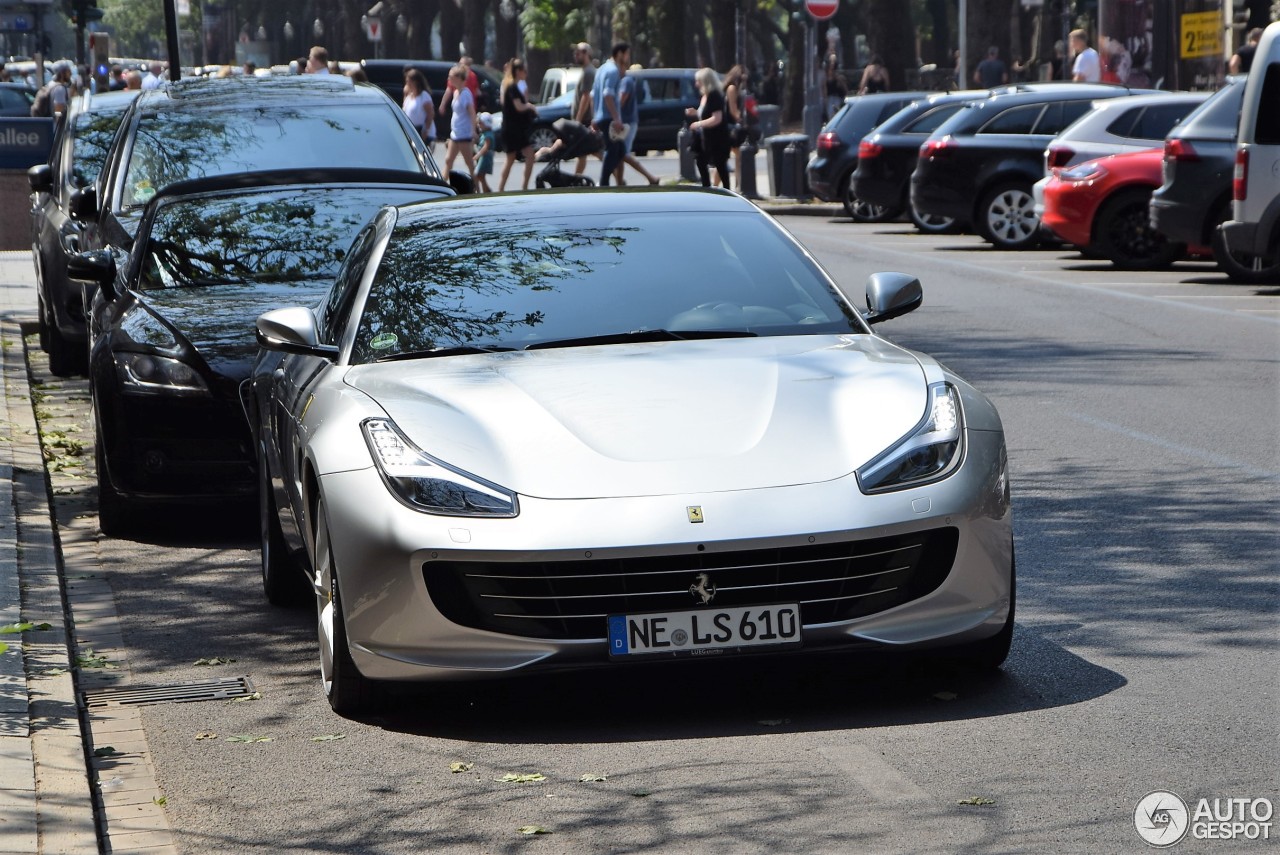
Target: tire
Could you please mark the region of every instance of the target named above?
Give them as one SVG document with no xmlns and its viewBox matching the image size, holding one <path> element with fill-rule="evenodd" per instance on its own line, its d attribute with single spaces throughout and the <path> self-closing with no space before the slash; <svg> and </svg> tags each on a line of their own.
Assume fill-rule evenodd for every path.
<svg viewBox="0 0 1280 855">
<path fill-rule="evenodd" d="M 50 322 L 47 332 L 48 346 L 47 350 L 50 370 L 55 376 L 65 377 L 87 374 L 87 350 L 84 344 L 67 340 L 55 325 Z"/>
<path fill-rule="evenodd" d="M 99 528 L 103 534 L 113 537 L 126 537 L 133 532 L 138 516 L 136 503 L 118 493 L 110 483 L 101 426 L 97 424 L 97 431 L 95 439 L 95 463 L 98 491 L 98 508 Z"/>
<path fill-rule="evenodd" d="M 381 686 L 361 674 L 352 660 L 347 637 L 338 576 L 333 559 L 324 500 L 320 499 L 315 508 L 315 535 L 313 553 L 315 557 L 315 588 L 317 611 L 317 629 L 320 652 L 322 685 L 327 699 L 334 712 L 344 716 L 356 716 L 376 711 L 381 705 L 382 697 Z"/>
<path fill-rule="evenodd" d="M 951 233 L 957 230 L 958 224 L 954 218 L 932 215 L 921 215 L 912 207 L 908 206 L 909 216 L 916 229 L 920 232 L 926 234 L 944 234 Z"/>
<path fill-rule="evenodd" d="M 268 602 L 277 607 L 296 607 L 306 604 L 308 592 L 301 569 L 289 552 L 280 523 L 277 507 L 273 496 L 265 456 L 260 445 L 258 454 L 259 508 L 261 567 L 264 593 Z"/>
<path fill-rule="evenodd" d="M 534 128 L 531 132 L 529 141 L 536 153 L 539 149 L 553 145 L 557 139 L 557 137 L 553 129 L 548 126 L 540 126 Z"/>
<path fill-rule="evenodd" d="M 1116 194 L 1105 202 L 1096 215 L 1093 231 L 1095 249 L 1117 267 L 1132 270 L 1166 268 L 1185 254 L 1185 246 L 1170 240 L 1150 226 L 1148 210 L 1152 191 L 1148 189 L 1135 189 Z"/>
<path fill-rule="evenodd" d="M 1228 276 L 1232 281 L 1245 284 L 1273 284 L 1280 281 L 1280 258 L 1269 260 L 1261 257 L 1229 252 L 1220 230 L 1215 227 L 1212 232 L 1210 241 L 1215 260 L 1220 270 Z M 1218 220 L 1218 225 L 1232 218 L 1231 203 L 1227 203 Z"/>
<path fill-rule="evenodd" d="M 852 192 L 850 178 L 846 177 L 841 185 L 841 200 L 846 213 L 857 223 L 877 223 L 889 221 L 897 217 L 901 212 L 895 208 L 870 203 L 858 199 Z"/>
<path fill-rule="evenodd" d="M 989 638 L 967 644 L 949 651 L 947 657 L 974 671 L 990 671 L 998 669 L 1006 660 L 1010 651 L 1014 631 L 1016 598 L 1016 555 L 1011 559 L 1010 578 L 1009 609 L 1007 618 L 1001 629 L 994 635 Z"/>
<path fill-rule="evenodd" d="M 39 346 L 42 352 L 48 353 L 49 349 L 49 334 L 50 326 L 47 315 L 46 305 L 42 294 L 38 291 L 37 295 L 38 325 L 38 330 Z"/>
<path fill-rule="evenodd" d="M 983 196 L 978 208 L 974 223 L 982 237 L 1000 249 L 1009 250 L 1019 250 L 1032 248 L 1039 242 L 1039 222 L 1033 212 L 1034 201 L 1030 187 L 1022 182 L 1006 182 L 996 186 Z"/>
<path fill-rule="evenodd" d="M 591 187 L 595 186 L 594 180 L 584 175 L 573 175 L 568 177 L 567 182 L 565 186 L 572 187 Z"/>
</svg>

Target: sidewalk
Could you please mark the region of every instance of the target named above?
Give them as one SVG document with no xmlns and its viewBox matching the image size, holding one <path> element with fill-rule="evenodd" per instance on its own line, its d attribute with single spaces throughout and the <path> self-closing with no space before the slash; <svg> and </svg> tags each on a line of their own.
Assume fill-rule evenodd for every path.
<svg viewBox="0 0 1280 855">
<path fill-rule="evenodd" d="M 34 270 L 29 251 L 0 252 L 0 371 L 5 391 L 0 397 L 0 611 L 0 628 L 10 628 L 23 622 L 32 625 L 24 631 L 0 634 L 8 649 L 0 654 L 0 853 L 99 853 L 80 708 L 69 650 L 70 629 L 66 624 L 55 531 L 52 525 L 44 468 L 31 399 L 20 324 L 35 322 Z"/>
</svg>

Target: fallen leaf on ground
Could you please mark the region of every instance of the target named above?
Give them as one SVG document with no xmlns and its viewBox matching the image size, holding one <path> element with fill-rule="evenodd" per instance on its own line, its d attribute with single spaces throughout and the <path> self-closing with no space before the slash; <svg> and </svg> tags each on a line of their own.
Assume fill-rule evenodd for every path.
<svg viewBox="0 0 1280 855">
<path fill-rule="evenodd" d="M 167 803 L 167 796 L 159 796 L 152 799 L 153 803 L 159 806 L 165 806 Z"/>
<path fill-rule="evenodd" d="M 552 833 L 541 826 L 531 825 L 521 826 L 518 830 L 520 834 L 528 835 L 547 834 Z"/>
<path fill-rule="evenodd" d="M 225 738 L 225 741 L 236 743 L 257 743 L 273 741 L 273 737 L 256 735 L 234 735 Z"/>
<path fill-rule="evenodd" d="M 231 664 L 237 661 L 233 658 L 213 657 L 197 659 L 193 664 L 197 666 L 211 666 Z"/>
<path fill-rule="evenodd" d="M 633 791 L 629 794 L 635 797 L 647 797 L 651 795 L 651 791 L 644 789 L 638 789 Z"/>
<path fill-rule="evenodd" d="M 259 700 L 263 697 L 260 692 L 254 692 L 250 694 L 232 699 L 231 702 L 236 703 L 236 702 L 255 701 Z"/>
<path fill-rule="evenodd" d="M 993 805 L 996 803 L 994 799 L 985 797 L 971 797 L 957 801 L 957 805 L 974 806 L 986 806 Z"/>
<path fill-rule="evenodd" d="M 114 755 L 118 753 L 112 746 L 105 746 L 94 749 L 93 754 L 96 757 L 104 757 Z"/>
<path fill-rule="evenodd" d="M 540 773 L 531 773 L 521 774 L 509 773 L 498 779 L 494 779 L 500 782 L 511 783 L 526 783 L 537 782 L 545 780 L 545 776 Z"/>
<path fill-rule="evenodd" d="M 327 734 L 323 735 L 314 736 L 310 739 L 314 742 L 323 742 L 341 740 L 346 738 L 346 734 Z"/>
<path fill-rule="evenodd" d="M 0 641 L 0 654 L 6 653 L 10 646 Z"/>
<path fill-rule="evenodd" d="M 195 741 L 210 740 L 214 740 L 218 738 L 218 734 L 214 732 L 200 732 L 195 735 Z"/>
<path fill-rule="evenodd" d="M 578 781 L 585 783 L 604 782 L 607 780 L 607 776 L 588 773 L 589 774 L 583 774 Z"/>
<path fill-rule="evenodd" d="M 0 627 L 0 634 L 15 634 L 30 631 L 47 631 L 53 628 L 50 623 L 45 623 L 37 624 L 30 622 L 22 622 Z"/>
<path fill-rule="evenodd" d="M 450 771 L 453 773 L 461 773 L 469 771 L 474 767 L 474 763 L 454 762 L 450 764 Z"/>
</svg>

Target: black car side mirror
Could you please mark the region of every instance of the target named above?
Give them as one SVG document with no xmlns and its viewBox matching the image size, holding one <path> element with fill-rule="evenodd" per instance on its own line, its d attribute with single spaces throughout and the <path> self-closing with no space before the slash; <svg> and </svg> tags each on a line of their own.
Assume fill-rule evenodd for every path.
<svg viewBox="0 0 1280 855">
<path fill-rule="evenodd" d="M 453 190 L 459 195 L 469 195 L 474 193 L 474 181 L 470 176 L 457 170 L 452 170 L 448 177 L 449 183 Z"/>
<path fill-rule="evenodd" d="M 115 283 L 117 272 L 115 257 L 110 250 L 94 250 L 72 255 L 67 259 L 67 274 L 70 279 L 87 282 L 97 285 L 108 299 L 114 300 L 116 296 Z"/>
<path fill-rule="evenodd" d="M 27 171 L 29 186 L 34 193 L 52 193 L 52 172 L 50 168 L 47 164 L 39 164 L 29 168 Z"/>
<path fill-rule="evenodd" d="M 908 274 L 893 272 L 879 272 L 871 275 L 866 282 L 866 301 L 868 312 L 864 317 L 867 323 L 873 324 L 905 314 L 919 307 L 923 300 L 922 286 L 918 279 Z"/>
<path fill-rule="evenodd" d="M 96 219 L 98 214 L 98 204 L 96 191 L 95 187 L 86 187 L 72 191 L 69 202 L 69 208 L 72 218 L 84 222 L 90 222 Z"/>
</svg>

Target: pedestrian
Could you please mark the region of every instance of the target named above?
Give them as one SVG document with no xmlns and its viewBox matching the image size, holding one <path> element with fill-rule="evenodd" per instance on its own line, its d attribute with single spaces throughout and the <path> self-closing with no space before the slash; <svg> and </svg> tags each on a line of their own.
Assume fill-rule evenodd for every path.
<svg viewBox="0 0 1280 855">
<path fill-rule="evenodd" d="M 1072 53 L 1075 57 L 1072 67 L 1071 80 L 1077 82 L 1096 83 L 1101 81 L 1101 64 L 1099 55 L 1096 50 L 1089 46 L 1087 32 L 1082 29 L 1077 29 L 1070 32 L 1069 39 Z"/>
<path fill-rule="evenodd" d="M 256 76 L 257 67 L 255 63 L 247 60 L 242 67 L 242 72 L 245 77 L 252 77 Z"/>
<path fill-rule="evenodd" d="M 436 138 L 435 115 L 434 103 L 429 91 L 425 77 L 419 69 L 407 66 L 403 71 L 404 83 L 402 91 L 402 108 L 410 122 L 419 133 L 428 150 L 432 151 Z"/>
<path fill-rule="evenodd" d="M 823 101 L 825 109 L 825 118 L 830 119 L 840 109 L 848 95 L 848 82 L 840 72 L 838 66 L 838 59 L 836 54 L 830 54 L 825 62 L 823 84 Z M 730 101 L 728 85 L 726 81 L 726 103 Z"/>
<path fill-rule="evenodd" d="M 488 181 L 488 176 L 493 174 L 494 154 L 496 139 L 492 126 L 491 114 L 487 112 L 481 112 L 477 117 L 479 147 L 476 152 L 476 166 L 475 171 L 477 183 L 480 192 L 487 193 L 493 192 Z"/>
<path fill-rule="evenodd" d="M 592 49 L 589 44 L 582 42 L 573 47 L 573 62 L 581 68 L 582 73 L 575 90 L 574 106 L 569 117 L 585 125 L 591 125 L 594 112 L 592 100 L 596 70 L 592 60 Z M 587 156 L 578 157 L 575 174 L 581 175 L 585 171 Z"/>
<path fill-rule="evenodd" d="M 538 110 L 528 101 L 525 89 L 521 88 L 520 84 L 526 82 L 528 71 L 524 61 L 515 57 L 507 63 L 501 89 L 502 113 L 502 147 L 506 154 L 498 191 L 504 191 L 511 170 L 517 159 L 524 158 L 522 189 L 528 190 L 535 158 L 531 142 L 532 125 Z"/>
<path fill-rule="evenodd" d="M 309 52 L 305 66 L 305 73 L 310 74 L 329 74 L 329 59 L 327 49 L 321 46 L 313 46 Z"/>
<path fill-rule="evenodd" d="M 642 69 L 639 64 L 633 64 L 627 69 L 620 69 L 619 98 L 621 119 L 627 131 L 623 142 L 623 159 L 615 171 L 615 176 L 619 185 L 624 185 L 623 175 L 627 164 L 634 169 L 642 174 L 650 185 L 656 185 L 659 179 L 648 171 L 633 153 L 633 148 L 639 125 L 639 101 L 637 89 L 637 79 L 627 72 Z"/>
<path fill-rule="evenodd" d="M 109 78 L 109 91 L 121 91 L 127 88 L 124 69 L 120 64 L 115 64 L 111 66 Z"/>
<path fill-rule="evenodd" d="M 1231 57 L 1228 64 L 1228 70 L 1231 75 L 1247 74 L 1251 67 L 1257 46 L 1264 31 L 1260 28 L 1254 28 L 1248 34 L 1245 45 L 1241 46 Z"/>
<path fill-rule="evenodd" d="M 775 105 L 780 103 L 780 88 L 781 84 L 778 63 L 770 62 L 766 68 L 765 74 L 760 86 L 760 103 L 764 104 Z"/>
<path fill-rule="evenodd" d="M 142 80 L 141 89 L 148 90 L 159 88 L 163 82 L 163 65 L 159 62 L 150 62 L 148 74 Z"/>
<path fill-rule="evenodd" d="M 619 86 L 621 79 L 621 69 L 629 65 L 630 48 L 627 43 L 619 42 L 612 47 L 610 59 L 603 64 L 595 76 L 591 97 L 593 106 L 593 125 L 602 135 L 606 143 L 599 186 L 609 186 L 612 175 L 622 161 L 624 154 L 625 127 L 622 121 L 619 106 Z"/>
<path fill-rule="evenodd" d="M 730 149 L 734 162 L 734 170 L 738 177 L 738 189 L 741 190 L 741 171 L 742 165 L 740 147 L 745 140 L 748 130 L 744 88 L 747 76 L 747 69 L 741 65 L 736 65 L 724 76 L 723 83 Z"/>
<path fill-rule="evenodd" d="M 457 156 L 461 154 L 473 181 L 475 177 L 474 146 L 476 119 L 475 101 L 470 91 L 466 86 L 467 70 L 462 65 L 456 65 L 450 71 L 448 77 L 448 87 L 442 99 L 441 110 L 451 109 L 450 130 L 446 151 L 444 170 L 446 175 L 450 173 Z"/>
<path fill-rule="evenodd" d="M 890 91 L 890 76 L 879 54 L 872 56 L 871 61 L 864 70 L 860 83 L 858 94 L 863 95 Z"/>
<path fill-rule="evenodd" d="M 973 81 L 979 88 L 992 89 L 1009 82 L 1009 74 L 1004 62 L 999 57 L 999 48 L 995 46 L 989 46 L 985 60 L 979 63 L 973 74 Z"/>
<path fill-rule="evenodd" d="M 702 187 L 711 187 L 710 167 L 714 167 L 724 187 L 730 187 L 727 164 L 730 149 L 727 123 L 725 119 L 725 101 L 719 78 L 714 70 L 704 67 L 695 74 L 695 82 L 702 96 L 698 108 L 687 108 L 686 114 L 691 120 L 690 129 L 695 135 L 694 149 Z"/>
<path fill-rule="evenodd" d="M 126 90 L 134 91 L 142 89 L 142 76 L 140 72 L 134 68 L 125 73 Z"/>
<path fill-rule="evenodd" d="M 479 78 L 476 72 L 472 68 L 472 57 L 464 54 L 460 58 L 458 64 L 466 69 L 467 74 L 466 87 L 470 92 L 477 110 L 486 109 L 490 105 L 482 104 L 482 95 L 479 83 Z"/>
</svg>

